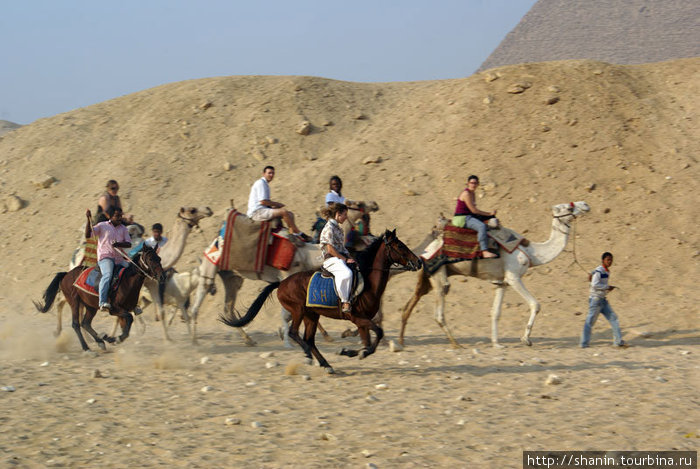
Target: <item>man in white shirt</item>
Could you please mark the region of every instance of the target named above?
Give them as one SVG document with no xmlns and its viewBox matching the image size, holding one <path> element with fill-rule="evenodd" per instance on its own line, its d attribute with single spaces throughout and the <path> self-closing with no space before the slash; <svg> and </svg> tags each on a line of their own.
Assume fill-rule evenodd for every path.
<svg viewBox="0 0 700 469">
<path fill-rule="evenodd" d="M 247 216 L 256 221 L 265 221 L 270 220 L 276 217 L 281 217 L 289 228 L 291 233 L 308 242 L 310 238 L 299 230 L 294 221 L 294 214 L 285 208 L 284 204 L 271 200 L 269 184 L 273 179 L 275 174 L 275 170 L 273 166 L 266 166 L 263 171 L 263 176 L 252 185 L 249 197 Z"/>
</svg>

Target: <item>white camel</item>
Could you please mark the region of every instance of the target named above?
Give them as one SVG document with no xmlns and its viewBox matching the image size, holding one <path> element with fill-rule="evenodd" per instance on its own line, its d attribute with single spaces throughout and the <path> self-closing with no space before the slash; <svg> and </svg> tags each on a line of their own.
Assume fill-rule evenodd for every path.
<svg viewBox="0 0 700 469">
<path fill-rule="evenodd" d="M 189 317 L 187 311 L 190 301 L 190 296 L 197 288 L 201 277 L 200 276 L 199 268 L 195 267 L 191 272 L 175 272 L 169 275 L 164 294 L 164 306 L 170 306 L 174 307 L 167 322 L 170 327 L 179 310 L 181 319 L 186 323 L 190 334 L 189 327 Z M 154 302 L 148 291 L 144 291 L 141 296 L 140 301 L 141 308 L 144 309 Z"/>
<path fill-rule="evenodd" d="M 411 313 L 420 298 L 434 288 L 437 293 L 435 320 L 443 330 L 454 347 L 461 347 L 454 338 L 446 322 L 444 312 L 446 295 L 450 286 L 448 277 L 454 275 L 470 276 L 490 281 L 497 286 L 491 313 L 492 317 L 492 346 L 502 347 L 498 342 L 497 324 L 499 319 L 506 286 L 511 286 L 529 305 L 530 316 L 521 342 L 531 346 L 530 334 L 537 314 L 540 310 L 540 304 L 524 285 L 522 278 L 530 267 L 546 264 L 555 259 L 565 248 L 573 220 L 577 217 L 589 212 L 590 208 L 586 202 L 581 201 L 556 205 L 552 209 L 552 229 L 549 239 L 543 243 L 531 243 L 526 246 L 521 245 L 511 253 L 500 248 L 500 258 L 468 261 L 444 265 L 431 275 L 421 270 L 414 293 L 404 308 L 399 339 L 399 343 L 403 344 L 405 327 Z"/>
</svg>

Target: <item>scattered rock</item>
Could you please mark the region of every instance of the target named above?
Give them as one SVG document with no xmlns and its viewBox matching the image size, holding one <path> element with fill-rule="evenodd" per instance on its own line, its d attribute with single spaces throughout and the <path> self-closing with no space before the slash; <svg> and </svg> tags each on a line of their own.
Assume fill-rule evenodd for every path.
<svg viewBox="0 0 700 469">
<path fill-rule="evenodd" d="M 49 188 L 57 180 L 52 176 L 44 174 L 34 178 L 31 183 L 38 188 Z"/>
<path fill-rule="evenodd" d="M 414 196 L 419 195 L 414 191 L 409 189 L 409 190 L 404 191 L 404 194 L 408 196 Z"/>
<path fill-rule="evenodd" d="M 500 76 L 495 73 L 491 72 L 487 72 L 484 76 L 484 80 L 487 82 L 492 82 L 498 79 L 499 77 Z"/>
<path fill-rule="evenodd" d="M 303 121 L 299 126 L 296 131 L 297 133 L 301 135 L 306 136 L 310 134 L 312 130 L 312 126 L 310 122 L 308 121 Z"/>
<path fill-rule="evenodd" d="M 542 125 L 541 130 L 543 132 L 549 132 L 551 129 L 552 128 L 547 125 Z"/>
<path fill-rule="evenodd" d="M 11 392 L 13 392 L 17 389 L 13 386 L 9 385 L 5 386 L 0 387 L 0 391 Z"/>
<path fill-rule="evenodd" d="M 368 458 L 372 456 L 372 454 L 369 450 L 365 449 L 366 450 L 362 450 L 361 453 L 365 458 Z"/>
<path fill-rule="evenodd" d="M 605 208 L 603 211 L 603 213 L 608 214 L 606 213 L 610 213 L 611 209 L 609 208 Z"/>
<path fill-rule="evenodd" d="M 91 377 L 96 379 L 99 378 L 104 378 L 104 377 L 100 371 L 99 369 L 94 369 L 96 370 L 93 370 Z"/>
<path fill-rule="evenodd" d="M 558 102 L 559 102 L 560 98 L 559 96 L 551 96 L 545 99 L 545 103 L 548 105 L 552 105 Z"/>
<path fill-rule="evenodd" d="M 263 428 L 263 424 L 262 423 L 257 421 L 253 421 L 251 424 L 251 427 L 254 428 Z"/>
<path fill-rule="evenodd" d="M 278 139 L 274 137 L 270 136 L 266 136 L 265 139 L 268 144 L 276 144 L 278 143 Z"/>
<path fill-rule="evenodd" d="M 241 420 L 237 418 L 234 418 L 230 417 L 225 419 L 225 425 L 231 426 L 234 425 L 239 425 L 241 424 Z"/>
<path fill-rule="evenodd" d="M 334 125 L 333 121 L 329 120 L 324 120 L 321 125 L 325 127 L 333 126 Z"/>
<path fill-rule="evenodd" d="M 336 441 L 337 439 L 337 437 L 332 434 L 328 433 L 322 433 L 319 438 L 320 440 L 327 441 Z"/>
<path fill-rule="evenodd" d="M 234 165 L 228 161 L 224 163 L 223 168 L 226 171 L 231 171 L 234 167 Z"/>
<path fill-rule="evenodd" d="M 516 84 L 512 84 L 514 85 L 509 86 L 507 90 L 508 93 L 513 94 L 519 94 L 524 92 L 526 88 Z"/>
<path fill-rule="evenodd" d="M 251 154 L 256 160 L 261 162 L 265 160 L 266 156 L 264 152 L 260 149 L 256 148 L 252 150 Z"/>
<path fill-rule="evenodd" d="M 658 376 L 654 379 L 657 381 L 663 383 L 667 382 L 667 380 L 661 376 Z"/>
<path fill-rule="evenodd" d="M 547 385 L 557 385 L 562 383 L 562 379 L 556 375 L 554 374 L 550 374 L 546 380 L 545 383 Z"/>
<path fill-rule="evenodd" d="M 549 91 L 553 93 L 557 93 L 560 92 L 560 88 L 555 85 L 551 85 L 546 89 Z"/>
<path fill-rule="evenodd" d="M 588 192 L 592 192 L 597 187 L 595 183 L 591 183 L 587 188 L 587 190 Z"/>
<path fill-rule="evenodd" d="M 46 367 L 50 365 L 50 362 L 46 361 L 44 362 L 43 362 L 38 366 L 42 367 Z"/>
<path fill-rule="evenodd" d="M 599 69 L 597 69 L 592 72 L 595 75 L 599 75 L 603 74 L 603 71 Z"/>
<path fill-rule="evenodd" d="M 378 466 L 376 464 L 372 463 L 367 463 L 366 467 L 368 468 L 366 469 L 378 469 Z"/>
<path fill-rule="evenodd" d="M 369 157 L 368 157 L 363 160 L 363 164 L 367 165 L 368 164 L 380 164 L 378 163 L 382 162 L 382 158 L 379 156 L 371 156 Z"/>
<path fill-rule="evenodd" d="M 259 357 L 265 359 L 266 359 L 270 358 L 274 356 L 274 352 L 270 351 L 266 352 L 264 352 L 259 354 Z"/>
<path fill-rule="evenodd" d="M 25 202 L 22 199 L 15 195 L 9 195 L 5 200 L 4 204 L 7 211 L 12 212 L 17 212 L 25 206 Z"/>
<path fill-rule="evenodd" d="M 93 404 L 97 401 L 95 400 L 97 399 L 91 398 L 85 401 L 88 404 Z"/>
<path fill-rule="evenodd" d="M 199 108 L 200 110 L 204 110 L 208 109 L 213 106 L 213 103 L 211 101 L 207 101 L 199 105 Z"/>
<path fill-rule="evenodd" d="M 365 115 L 365 114 L 361 112 L 358 112 L 353 115 L 353 119 L 358 120 L 365 120 L 369 118 Z"/>
<path fill-rule="evenodd" d="M 578 122 L 579 121 L 575 118 L 573 118 L 567 121 L 567 125 L 571 126 L 575 126 Z"/>
<path fill-rule="evenodd" d="M 302 380 L 305 381 L 310 381 L 311 379 L 312 378 L 308 375 L 301 375 Z"/>
<path fill-rule="evenodd" d="M 279 366 L 279 363 L 275 361 L 270 361 L 272 362 L 267 362 L 265 365 L 266 368 L 269 369 L 274 368 Z"/>
<path fill-rule="evenodd" d="M 456 424 L 460 426 L 464 426 L 466 423 L 467 422 L 463 419 L 459 419 L 461 420 L 458 420 Z"/>
<path fill-rule="evenodd" d="M 379 390 L 384 390 L 388 388 L 388 385 L 383 383 L 381 384 L 379 384 L 375 385 L 375 388 Z"/>
<path fill-rule="evenodd" d="M 689 355 L 691 352 L 687 350 L 682 351 L 680 352 L 682 356 L 683 355 Z"/>
<path fill-rule="evenodd" d="M 492 95 L 488 95 L 481 101 L 485 104 L 491 104 L 495 99 Z"/>
<path fill-rule="evenodd" d="M 199 390 L 204 393 L 205 393 L 213 391 L 215 389 L 212 386 L 208 385 L 203 387 Z"/>
<path fill-rule="evenodd" d="M 375 402 L 379 401 L 379 399 L 371 394 L 366 396 L 365 400 L 369 402 Z"/>
</svg>

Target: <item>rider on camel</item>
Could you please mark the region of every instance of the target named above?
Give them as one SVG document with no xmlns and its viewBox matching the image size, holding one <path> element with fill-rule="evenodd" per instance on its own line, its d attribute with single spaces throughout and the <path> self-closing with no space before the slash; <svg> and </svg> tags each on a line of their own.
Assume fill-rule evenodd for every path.
<svg viewBox="0 0 700 469">
<path fill-rule="evenodd" d="M 252 186 L 249 196 L 247 216 L 255 221 L 265 221 L 270 220 L 276 217 L 282 217 L 289 229 L 291 233 L 307 243 L 312 239 L 299 230 L 294 221 L 294 214 L 285 208 L 284 204 L 271 200 L 269 184 L 273 179 L 275 175 L 275 168 L 272 166 L 266 166 L 263 170 L 262 177 L 255 182 Z"/>
<path fill-rule="evenodd" d="M 496 216 L 496 210 L 489 212 L 480 210 L 476 207 L 475 192 L 479 184 L 479 179 L 475 174 L 468 177 L 468 183 L 466 188 L 462 192 L 458 198 L 453 219 L 453 225 L 464 228 L 465 227 L 473 230 L 478 233 L 478 240 L 483 258 L 494 258 L 498 255 L 487 250 L 488 245 L 487 240 L 487 228 L 484 222 Z"/>
</svg>

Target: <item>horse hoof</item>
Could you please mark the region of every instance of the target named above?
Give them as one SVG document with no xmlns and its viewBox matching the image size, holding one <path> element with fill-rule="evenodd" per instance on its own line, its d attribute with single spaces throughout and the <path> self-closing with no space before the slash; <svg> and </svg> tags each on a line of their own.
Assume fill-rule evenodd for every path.
<svg viewBox="0 0 700 469">
<path fill-rule="evenodd" d="M 99 342 L 97 343 L 99 347 L 102 351 L 106 351 L 106 347 L 104 343 L 105 342 Z"/>
<path fill-rule="evenodd" d="M 323 336 L 323 337 L 325 341 L 330 343 L 334 342 L 334 341 L 333 337 L 328 334 L 324 335 Z"/>
<path fill-rule="evenodd" d="M 245 340 L 245 345 L 248 346 L 252 347 L 257 345 L 257 342 L 250 338 L 249 338 Z"/>
<path fill-rule="evenodd" d="M 358 353 L 358 357 L 360 361 L 361 360 L 365 358 L 369 355 L 369 353 L 368 351 L 363 349 Z"/>
<path fill-rule="evenodd" d="M 335 372 L 333 368 L 329 366 L 330 367 L 326 367 L 325 370 L 327 374 L 335 374 Z"/>
<path fill-rule="evenodd" d="M 307 358 L 304 360 L 304 364 L 308 366 L 314 365 L 313 364 L 313 359 L 311 358 Z"/>
<path fill-rule="evenodd" d="M 134 315 L 138 315 L 142 314 L 143 310 L 139 307 L 135 307 L 133 311 Z"/>
</svg>

